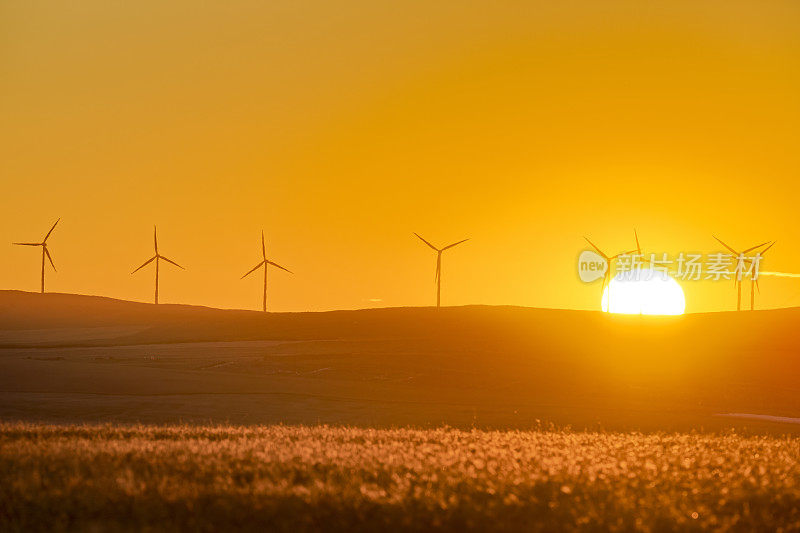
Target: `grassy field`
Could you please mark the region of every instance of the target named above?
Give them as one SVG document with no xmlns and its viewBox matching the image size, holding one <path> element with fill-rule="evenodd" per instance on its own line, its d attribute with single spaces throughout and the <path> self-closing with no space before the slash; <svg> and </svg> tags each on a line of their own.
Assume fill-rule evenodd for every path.
<svg viewBox="0 0 800 533">
<path fill-rule="evenodd" d="M 260 313 L 137 303 L 74 295 L 43 295 L 0 291 L 0 421 L 0 493 L 0 531 L 267 530 L 271 531 L 588 530 L 800 530 L 800 364 L 799 309 L 687 316 L 660 320 L 577 311 L 497 307 L 379 309 L 322 313 Z"/>
<path fill-rule="evenodd" d="M 295 531 L 410 530 L 640 530 L 797 530 L 800 526 L 800 439 L 738 435 L 599 433 L 554 430 L 489 432 L 442 429 L 419 430 L 405 429 L 383 430 L 340 427 L 265 426 L 251 427 L 199 426 L 97 426 L 8 423 L 0 425 L 0 530 L 209 530 L 231 529 Z"/>
</svg>

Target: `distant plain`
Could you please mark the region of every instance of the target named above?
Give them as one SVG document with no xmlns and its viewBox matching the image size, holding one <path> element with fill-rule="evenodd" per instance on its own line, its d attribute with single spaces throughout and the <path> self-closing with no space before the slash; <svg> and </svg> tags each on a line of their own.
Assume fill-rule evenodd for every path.
<svg viewBox="0 0 800 533">
<path fill-rule="evenodd" d="M 6 420 L 68 422 L 291 424 L 340 424 L 379 427 L 531 428 L 542 422 L 582 429 L 657 431 L 723 430 L 732 427 L 793 434 L 798 425 L 717 416 L 736 413 L 800 418 L 800 337 L 796 333 L 800 309 L 659 317 L 615 316 L 594 312 L 509 307 L 399 308 L 313 313 L 265 313 L 173 305 L 152 305 L 85 296 L 0 291 L 0 417 Z"/>
</svg>

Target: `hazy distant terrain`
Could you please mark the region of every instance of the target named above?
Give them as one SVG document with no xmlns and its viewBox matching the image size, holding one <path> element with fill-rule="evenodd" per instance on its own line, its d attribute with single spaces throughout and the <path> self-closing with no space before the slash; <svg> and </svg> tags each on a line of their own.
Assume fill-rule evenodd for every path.
<svg viewBox="0 0 800 533">
<path fill-rule="evenodd" d="M 566 431 L 488 432 L 477 430 L 379 430 L 337 427 L 103 427 L 0 424 L 0 529 L 28 531 L 76 530 L 129 531 L 154 530 L 385 531 L 561 531 L 578 530 L 623 531 L 787 531 L 800 529 L 800 443 L 795 439 L 693 434 L 579 433 Z"/>
<path fill-rule="evenodd" d="M 733 426 L 784 432 L 796 431 L 797 425 L 716 417 L 727 412 L 800 417 L 800 338 L 796 333 L 800 309 L 714 314 L 663 318 L 610 316 L 601 313 L 506 307 L 405 308 L 317 313 L 263 313 L 168 305 L 152 305 L 83 296 L 0 291 L 0 418 L 60 422 L 241 423 L 342 424 L 383 427 L 411 425 L 500 428 L 531 428 L 541 421 L 582 428 L 661 430 L 718 429 Z"/>
</svg>

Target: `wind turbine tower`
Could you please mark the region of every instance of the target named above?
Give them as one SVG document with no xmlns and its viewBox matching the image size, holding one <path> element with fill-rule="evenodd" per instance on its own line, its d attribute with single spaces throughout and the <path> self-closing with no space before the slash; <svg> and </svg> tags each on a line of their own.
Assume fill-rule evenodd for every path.
<svg viewBox="0 0 800 533">
<path fill-rule="evenodd" d="M 30 246 L 34 247 L 39 246 L 42 248 L 41 271 L 41 293 L 45 294 L 45 258 L 48 259 L 54 271 L 56 271 L 53 261 L 47 246 L 47 240 L 60 220 L 60 217 L 47 233 L 41 242 L 35 243 L 12 243 L 13 245 L 26 246 Z"/>
<path fill-rule="evenodd" d="M 262 311 L 266 313 L 267 291 L 267 276 L 268 266 L 271 265 L 287 272 L 291 274 L 292 272 L 278 264 L 267 259 L 264 234 L 262 229 L 261 241 L 262 243 L 262 261 L 241 277 L 240 279 L 243 279 L 255 271 L 262 267 L 264 268 L 263 283 L 263 290 Z"/>
<path fill-rule="evenodd" d="M 184 270 L 186 270 L 182 266 L 164 256 L 160 255 L 158 248 L 157 233 L 157 229 L 154 225 L 154 247 L 155 255 L 152 257 L 131 273 L 133 274 L 140 270 L 155 260 L 155 299 L 154 297 L 155 304 L 159 304 L 159 261 L 162 260 Z"/>
<path fill-rule="evenodd" d="M 441 276 L 442 254 L 445 250 L 447 250 L 466 241 L 470 239 L 465 239 L 446 246 L 442 248 L 437 248 L 418 234 L 414 233 L 419 239 L 432 249 L 437 252 L 437 258 L 435 278 L 436 288 L 436 306 L 439 310 L 441 299 Z"/>
</svg>

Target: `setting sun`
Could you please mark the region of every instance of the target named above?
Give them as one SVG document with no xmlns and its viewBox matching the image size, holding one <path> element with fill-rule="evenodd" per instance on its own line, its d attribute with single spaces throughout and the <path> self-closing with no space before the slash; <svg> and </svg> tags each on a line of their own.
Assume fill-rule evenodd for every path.
<svg viewBox="0 0 800 533">
<path fill-rule="evenodd" d="M 637 269 L 636 271 L 617 274 L 603 291 L 601 305 L 604 312 L 627 314 L 670 315 L 678 315 L 683 314 L 686 306 L 685 298 L 682 288 L 673 278 L 648 269 Z"/>
</svg>

